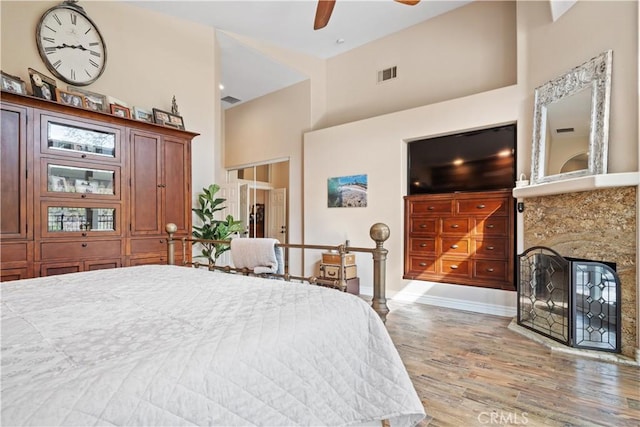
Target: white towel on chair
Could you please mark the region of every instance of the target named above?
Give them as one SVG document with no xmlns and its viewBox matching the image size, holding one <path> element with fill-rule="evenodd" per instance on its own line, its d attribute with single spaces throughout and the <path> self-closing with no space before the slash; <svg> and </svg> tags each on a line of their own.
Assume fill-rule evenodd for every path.
<svg viewBox="0 0 640 427">
<path fill-rule="evenodd" d="M 280 242 L 276 239 L 270 238 L 236 238 L 231 240 L 231 254 L 233 263 L 236 268 L 247 268 L 253 270 L 254 274 L 275 273 L 278 271 L 278 263 L 274 246 Z"/>
</svg>

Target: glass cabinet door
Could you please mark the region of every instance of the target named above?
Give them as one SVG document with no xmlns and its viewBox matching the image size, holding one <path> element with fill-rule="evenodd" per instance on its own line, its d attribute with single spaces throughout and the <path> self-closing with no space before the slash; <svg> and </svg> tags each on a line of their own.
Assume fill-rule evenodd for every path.
<svg viewBox="0 0 640 427">
<path fill-rule="evenodd" d="M 120 128 L 69 120 L 50 116 L 42 116 L 41 127 L 43 153 L 59 155 L 84 159 L 91 159 L 111 162 L 120 160 L 120 138 L 123 130 Z"/>
<path fill-rule="evenodd" d="M 70 232 L 99 232 L 109 234 L 118 231 L 116 209 L 111 207 L 83 207 L 61 206 L 46 206 L 47 228 L 47 233 Z"/>
<path fill-rule="evenodd" d="M 47 192 L 70 194 L 74 195 L 79 194 L 84 198 L 88 196 L 117 196 L 116 177 L 119 173 L 119 169 L 106 169 L 78 166 L 69 164 L 46 162 Z"/>
</svg>

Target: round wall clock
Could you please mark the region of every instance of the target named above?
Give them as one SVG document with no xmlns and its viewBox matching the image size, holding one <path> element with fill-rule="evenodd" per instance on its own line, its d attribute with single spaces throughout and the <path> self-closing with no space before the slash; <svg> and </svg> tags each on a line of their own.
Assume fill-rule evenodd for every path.
<svg viewBox="0 0 640 427">
<path fill-rule="evenodd" d="M 42 16 L 37 26 L 36 40 L 40 55 L 47 67 L 55 76 L 68 83 L 80 86 L 86 86 L 95 81 L 105 70 L 107 52 L 105 42 L 96 25 L 87 15 L 82 7 L 76 4 L 76 1 L 68 0 L 46 11 Z"/>
</svg>

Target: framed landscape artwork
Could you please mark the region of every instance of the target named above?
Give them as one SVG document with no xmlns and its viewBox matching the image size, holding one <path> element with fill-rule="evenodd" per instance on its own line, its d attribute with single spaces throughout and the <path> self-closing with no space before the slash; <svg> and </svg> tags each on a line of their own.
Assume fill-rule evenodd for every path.
<svg viewBox="0 0 640 427">
<path fill-rule="evenodd" d="M 367 174 L 355 175 L 330 178 L 328 180 L 327 195 L 328 207 L 367 207 Z"/>
</svg>

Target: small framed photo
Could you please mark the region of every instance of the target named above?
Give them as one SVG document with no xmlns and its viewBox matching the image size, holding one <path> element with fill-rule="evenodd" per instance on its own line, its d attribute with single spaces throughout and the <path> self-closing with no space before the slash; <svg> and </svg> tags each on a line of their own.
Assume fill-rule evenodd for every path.
<svg viewBox="0 0 640 427">
<path fill-rule="evenodd" d="M 110 95 L 108 95 L 107 98 L 107 104 L 114 104 L 125 107 L 129 108 L 129 104 L 121 100 Z"/>
<path fill-rule="evenodd" d="M 55 92 L 59 103 L 60 103 L 77 107 L 84 108 L 85 106 L 84 99 L 82 94 L 66 91 L 56 87 Z"/>
<path fill-rule="evenodd" d="M 134 106 L 133 109 L 133 114 L 135 119 L 141 121 L 147 122 L 150 123 L 154 123 L 154 117 L 152 111 L 151 111 Z"/>
<path fill-rule="evenodd" d="M 21 79 L 19 77 L 10 75 L 1 71 L 0 70 L 1 78 L 1 89 L 7 92 L 11 92 L 23 95 L 27 95 L 25 82 Z"/>
<path fill-rule="evenodd" d="M 155 123 L 160 124 L 166 126 L 184 130 L 185 129 L 184 124 L 183 118 L 168 112 L 154 108 L 153 109 L 153 115 Z"/>
<path fill-rule="evenodd" d="M 56 83 L 54 79 L 43 74 L 31 68 L 28 69 L 29 72 L 32 90 L 34 96 L 48 100 L 57 101 L 56 88 Z"/>
<path fill-rule="evenodd" d="M 84 89 L 72 86 L 68 86 L 67 88 L 69 92 L 77 93 L 82 95 L 84 99 L 85 104 L 85 108 L 95 111 L 109 112 L 108 104 L 106 95 L 104 95 L 88 91 Z"/>
<path fill-rule="evenodd" d="M 67 181 L 64 177 L 51 175 L 48 179 L 48 191 L 57 192 L 69 192 Z"/>
<path fill-rule="evenodd" d="M 115 104 L 110 104 L 110 109 L 112 114 L 120 117 L 127 118 L 131 118 L 131 110 L 127 107 L 121 105 Z"/>
<path fill-rule="evenodd" d="M 90 181 L 76 179 L 75 182 L 75 192 L 77 193 L 90 194 L 98 193 L 98 187 L 97 183 L 93 182 L 88 182 Z"/>
</svg>

